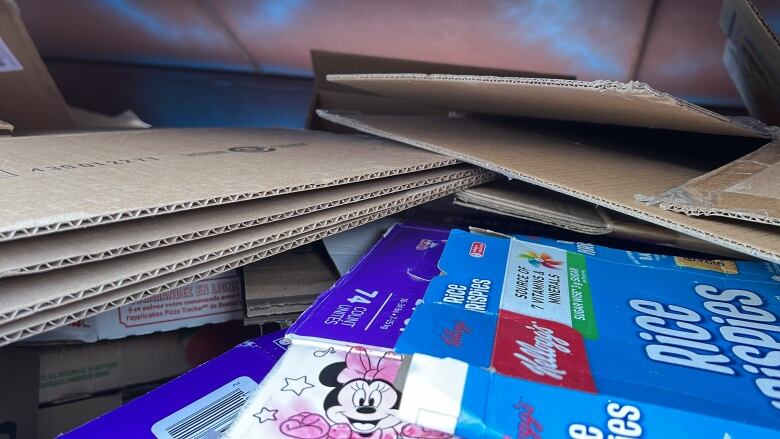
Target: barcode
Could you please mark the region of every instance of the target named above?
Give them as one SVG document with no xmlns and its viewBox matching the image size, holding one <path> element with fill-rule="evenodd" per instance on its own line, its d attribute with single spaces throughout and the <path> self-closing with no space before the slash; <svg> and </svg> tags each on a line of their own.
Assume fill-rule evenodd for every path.
<svg viewBox="0 0 780 439">
<path fill-rule="evenodd" d="M 257 385 L 254 381 L 247 377 L 241 377 L 221 387 L 173 414 L 152 425 L 152 432 L 158 439 L 200 439 L 212 432 L 223 432 L 231 425 Z"/>
<path fill-rule="evenodd" d="M 18 71 L 23 69 L 21 64 L 3 41 L 4 40 L 0 39 L 0 73 L 7 72 Z"/>
</svg>

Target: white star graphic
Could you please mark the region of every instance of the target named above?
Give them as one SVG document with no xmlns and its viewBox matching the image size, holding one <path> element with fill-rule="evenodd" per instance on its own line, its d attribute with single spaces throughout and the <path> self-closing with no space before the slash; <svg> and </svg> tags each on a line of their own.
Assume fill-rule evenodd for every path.
<svg viewBox="0 0 780 439">
<path fill-rule="evenodd" d="M 252 415 L 258 419 L 260 424 L 270 420 L 275 422 L 277 419 L 276 415 L 278 410 L 273 409 L 269 409 L 265 407 L 262 407 L 261 411 Z"/>
<path fill-rule="evenodd" d="M 295 393 L 300 396 L 304 390 L 314 387 L 314 386 L 306 381 L 306 376 L 303 376 L 295 379 L 285 378 L 286 384 L 281 390 L 284 391 L 291 391 Z"/>
</svg>

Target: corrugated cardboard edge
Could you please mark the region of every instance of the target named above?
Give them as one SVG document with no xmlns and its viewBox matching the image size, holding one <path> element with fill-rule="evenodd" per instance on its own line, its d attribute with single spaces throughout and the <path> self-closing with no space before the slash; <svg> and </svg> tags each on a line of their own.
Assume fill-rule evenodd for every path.
<svg viewBox="0 0 780 439">
<path fill-rule="evenodd" d="M 361 131 L 412 145 L 435 152 L 452 156 L 460 160 L 474 164 L 499 173 L 508 177 L 517 179 L 579 198 L 593 203 L 676 231 L 703 240 L 743 253 L 780 264 L 780 254 L 768 252 L 762 250 L 737 241 L 725 239 L 718 235 L 700 230 L 689 226 L 640 211 L 629 206 L 608 201 L 600 197 L 594 196 L 580 191 L 570 190 L 534 177 L 518 173 L 506 168 L 494 165 L 462 155 L 428 143 L 415 141 L 402 136 L 380 130 L 341 115 L 326 111 L 318 110 L 318 115 L 332 122 L 346 125 Z"/>
<path fill-rule="evenodd" d="M 453 193 L 463 189 L 493 179 L 492 175 L 485 175 L 480 178 L 474 177 L 454 183 L 442 184 L 441 188 L 417 197 L 411 197 L 403 203 L 399 203 L 382 210 L 319 230 L 297 236 L 290 236 L 286 240 L 255 249 L 249 250 L 191 267 L 181 272 L 175 272 L 162 278 L 154 278 L 132 286 L 115 290 L 103 296 L 96 297 L 95 303 L 83 309 L 60 316 L 45 317 L 45 321 L 38 321 L 43 315 L 33 314 L 27 318 L 0 325 L 0 347 L 20 340 L 126 304 L 138 301 L 143 299 L 259 260 L 273 255 L 367 223 L 415 206 Z M 57 312 L 56 308 L 51 313 Z"/>
<path fill-rule="evenodd" d="M 60 259 L 51 260 L 6 271 L 0 272 L 0 278 L 19 275 L 33 274 L 112 258 L 205 238 L 224 233 L 274 222 L 307 214 L 338 206 L 350 204 L 406 190 L 474 176 L 484 172 L 476 168 L 467 169 L 444 176 L 426 178 L 425 170 L 420 172 L 420 181 L 390 186 L 332 201 L 316 204 L 305 208 L 297 209 L 270 216 L 261 216 L 256 219 L 204 230 L 189 231 L 185 234 L 178 235 L 128 246 L 114 248 L 99 252 Z M 405 174 L 411 177 L 418 173 Z M 184 211 L 179 214 L 188 213 Z"/>
<path fill-rule="evenodd" d="M 160 276 L 216 259 L 244 251 L 273 242 L 286 239 L 297 234 L 305 233 L 345 221 L 372 214 L 376 212 L 416 202 L 418 199 L 430 200 L 429 194 L 435 193 L 441 196 L 494 179 L 496 174 L 490 173 L 483 174 L 463 179 L 434 185 L 429 188 L 417 189 L 419 193 L 344 214 L 289 230 L 273 234 L 260 239 L 221 249 L 196 257 L 185 260 L 167 264 L 152 270 L 134 274 L 123 278 L 109 281 L 76 291 L 68 292 L 56 298 L 37 302 L 32 306 L 8 310 L 0 315 L 0 325 L 15 320 L 49 309 L 75 302 L 129 285 Z"/>
<path fill-rule="evenodd" d="M 752 153 L 674 188 L 657 197 L 641 197 L 641 200 L 651 204 L 659 204 L 662 209 L 694 216 L 718 216 L 773 225 L 780 226 L 780 211 L 769 206 L 762 209 L 742 207 L 735 203 L 730 206 L 722 206 L 719 200 L 722 192 L 746 179 L 770 168 L 780 167 L 780 129 L 775 128 L 776 136 L 772 143 L 764 146 Z M 776 201 L 780 201 L 780 194 L 777 194 Z"/>
<path fill-rule="evenodd" d="M 225 196 L 202 199 L 147 208 L 94 216 L 71 221 L 54 222 L 45 226 L 37 226 L 0 232 L 0 241 L 22 238 L 92 226 L 106 223 L 146 217 L 229 203 L 245 201 L 297 192 L 306 191 L 404 174 L 458 164 L 460 162 L 454 159 L 444 160 L 436 163 L 405 167 L 389 171 L 373 172 L 355 176 L 340 178 L 328 183 L 311 183 L 284 187 L 263 191 L 238 193 Z"/>
<path fill-rule="evenodd" d="M 756 130 L 754 126 L 744 124 L 739 121 L 713 112 L 652 88 L 647 84 L 639 81 L 623 82 L 607 80 L 588 81 L 560 79 L 459 75 L 440 75 L 416 74 L 372 74 L 328 75 L 327 80 L 361 88 L 361 82 L 382 81 L 403 83 L 410 81 L 443 82 L 470 84 L 502 84 L 521 87 L 543 87 L 562 90 L 569 89 L 583 89 L 596 93 L 613 92 L 626 96 L 634 96 L 642 98 L 649 103 L 675 106 L 679 107 L 705 121 L 718 124 L 722 130 L 712 133 L 754 137 L 768 137 L 768 134 Z M 577 120 L 582 122 L 611 123 L 615 122 L 590 120 L 587 116 Z M 463 108 L 449 108 L 449 110 L 458 110 L 467 111 Z M 652 128 L 670 128 L 663 126 L 657 125 Z M 556 119 L 567 120 L 574 120 L 562 117 Z M 366 86 L 365 90 L 371 88 Z M 433 103 L 424 102 L 429 105 Z"/>
</svg>

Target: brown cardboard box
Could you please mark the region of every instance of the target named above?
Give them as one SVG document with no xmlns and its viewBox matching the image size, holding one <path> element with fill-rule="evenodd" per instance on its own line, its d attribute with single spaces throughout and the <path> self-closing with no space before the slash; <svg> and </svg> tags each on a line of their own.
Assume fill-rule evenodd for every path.
<svg viewBox="0 0 780 439">
<path fill-rule="evenodd" d="M 38 401 L 39 363 L 38 356 L 33 352 L 15 348 L 5 348 L 0 351 L 0 439 L 34 438 L 38 437 Z"/>
<path fill-rule="evenodd" d="M 318 112 L 325 118 L 357 129 L 446 154 L 502 173 L 507 176 L 554 190 L 673 230 L 754 256 L 776 262 L 780 261 L 780 235 L 773 227 L 743 222 L 689 217 L 660 209 L 637 200 L 656 195 L 745 155 L 766 142 L 770 135 L 768 130 L 718 115 L 637 83 L 623 84 L 606 81 L 591 82 L 512 78 L 409 75 L 356 75 L 331 77 L 336 81 L 381 94 L 437 105 L 453 110 L 553 119 L 561 122 L 549 122 L 462 116 L 383 116 Z"/>
<path fill-rule="evenodd" d="M 299 217 L 233 233 L 157 250 L 162 256 L 156 261 L 168 260 L 168 266 L 157 270 L 155 276 L 143 276 L 126 286 L 122 281 L 112 281 L 113 287 L 100 292 L 75 299 L 72 295 L 62 296 L 62 290 L 51 286 L 47 281 L 38 285 L 59 298 L 35 307 L 21 308 L 6 314 L 0 329 L 0 344 L 6 344 L 76 320 L 192 282 L 272 255 L 366 223 L 492 179 L 495 174 L 483 173 L 471 177 L 412 190 L 322 212 Z M 36 288 L 34 294 L 25 294 L 19 289 L 13 299 L 18 303 L 29 301 L 31 295 L 34 301 L 46 296 Z M 118 259 L 88 265 L 109 264 L 116 265 L 118 272 L 125 273 L 129 265 Z M 90 269 L 90 279 L 94 280 L 106 275 L 105 270 Z M 85 278 L 64 276 L 71 285 L 78 286 Z M 238 242 L 233 247 L 225 248 L 226 242 L 216 246 L 217 239 Z M 205 250 L 210 253 L 182 261 L 181 256 L 197 254 Z M 59 276 L 58 271 L 28 277 Z M 146 254 L 136 258 L 146 264 L 151 262 Z M 245 236 L 235 237 L 240 233 L 253 235 L 256 239 L 252 240 Z M 85 268 L 75 267 L 60 272 Z"/>
<path fill-rule="evenodd" d="M 69 431 L 122 405 L 122 393 L 114 393 L 107 395 L 99 396 L 66 403 L 49 406 L 38 410 L 38 437 L 41 438 L 51 439 L 56 437 L 60 434 Z"/>
<path fill-rule="evenodd" d="M 338 277 L 332 267 L 328 258 L 319 247 L 311 245 L 301 247 L 248 265 L 243 268 L 245 300 L 247 317 L 270 317 L 276 315 L 287 315 L 305 310 L 321 292 L 326 291 L 337 281 Z"/>
<path fill-rule="evenodd" d="M 40 379 L 39 400 L 41 404 L 79 398 L 143 383 L 156 381 L 176 376 L 225 351 L 242 340 L 242 327 L 239 321 L 190 329 L 132 337 L 113 341 L 33 347 L 24 348 L 37 354 L 40 360 Z"/>
<path fill-rule="evenodd" d="M 36 49 L 22 21 L 16 4 L 11 0 L 0 0 L 0 97 L 0 118 L 12 124 L 18 129 L 70 129 L 76 126 L 65 102 Z"/>
<path fill-rule="evenodd" d="M 579 199 L 524 182 L 500 180 L 465 190 L 456 194 L 455 204 L 478 210 L 536 222 L 590 235 L 608 235 L 615 238 L 668 246 L 688 250 L 738 258 L 745 255 L 729 249 L 615 212 Z"/>
<path fill-rule="evenodd" d="M 304 191 L 279 197 L 272 197 L 177 212 L 165 215 L 107 224 L 61 233 L 57 233 L 0 243 L 0 278 L 25 274 L 32 274 L 94 262 L 205 238 L 319 211 L 409 189 L 471 176 L 480 171 L 469 165 L 457 165 L 320 189 L 315 192 Z"/>
</svg>

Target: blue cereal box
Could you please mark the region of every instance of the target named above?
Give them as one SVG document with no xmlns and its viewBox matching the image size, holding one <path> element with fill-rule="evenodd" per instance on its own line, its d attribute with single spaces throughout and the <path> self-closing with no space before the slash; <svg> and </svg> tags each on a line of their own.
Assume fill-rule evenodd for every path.
<svg viewBox="0 0 780 439">
<path fill-rule="evenodd" d="M 584 244 L 524 237 L 514 238 L 452 230 L 438 265 L 443 274 L 433 279 L 394 349 L 401 354 L 413 355 L 400 416 L 424 426 L 452 432 L 464 437 L 528 438 L 549 437 L 596 438 L 673 437 L 780 437 L 780 265 L 758 261 L 706 260 L 624 251 Z M 457 409 L 431 406 L 435 400 L 460 402 Z M 426 394 L 416 398 L 414 388 L 426 388 Z M 447 385 L 424 384 L 445 378 Z M 432 397 L 434 388 L 447 396 Z"/>
</svg>

